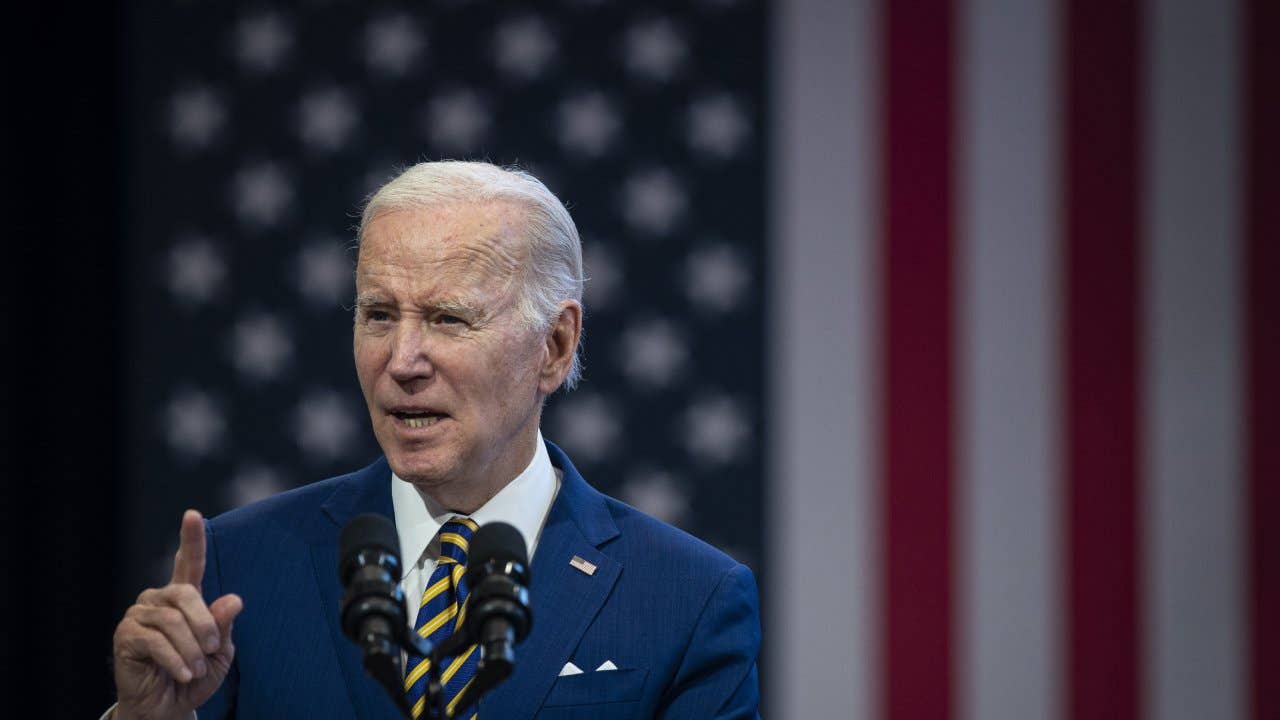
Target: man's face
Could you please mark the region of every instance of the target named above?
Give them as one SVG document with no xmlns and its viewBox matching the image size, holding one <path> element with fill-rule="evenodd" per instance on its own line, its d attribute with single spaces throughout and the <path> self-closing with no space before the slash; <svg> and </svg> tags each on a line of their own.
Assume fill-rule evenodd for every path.
<svg viewBox="0 0 1280 720">
<path fill-rule="evenodd" d="M 539 378 L 548 354 L 543 337 L 522 325 L 517 309 L 527 245 L 521 237 L 519 212 L 508 205 L 457 203 L 426 210 L 395 211 L 379 215 L 366 226 L 356 273 L 357 303 L 354 332 L 354 354 L 358 376 L 378 441 L 396 474 L 426 490 L 445 489 L 452 495 L 470 488 L 496 488 L 518 474 L 532 457 L 542 399 Z"/>
</svg>

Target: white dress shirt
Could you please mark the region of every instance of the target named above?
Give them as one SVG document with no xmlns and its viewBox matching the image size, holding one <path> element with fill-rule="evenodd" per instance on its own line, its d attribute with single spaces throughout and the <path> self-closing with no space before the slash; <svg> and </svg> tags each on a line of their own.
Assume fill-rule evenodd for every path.
<svg viewBox="0 0 1280 720">
<path fill-rule="evenodd" d="M 411 629 L 416 619 L 416 612 L 428 581 L 435 569 L 440 552 L 440 542 L 436 536 L 443 525 L 452 518 L 458 516 L 469 517 L 481 526 L 489 522 L 500 521 L 514 526 L 525 539 L 530 560 L 533 556 L 541 530 L 560 486 L 560 474 L 551 463 L 540 431 L 537 436 L 535 454 L 527 467 L 483 506 L 470 515 L 453 511 L 443 507 L 412 484 L 392 475 L 392 503 L 405 571 L 401 583 L 409 610 L 408 621 Z"/>
</svg>

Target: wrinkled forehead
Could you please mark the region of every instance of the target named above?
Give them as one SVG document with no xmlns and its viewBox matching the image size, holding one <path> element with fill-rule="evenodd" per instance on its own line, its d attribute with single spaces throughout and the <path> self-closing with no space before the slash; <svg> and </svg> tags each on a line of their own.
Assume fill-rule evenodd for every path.
<svg viewBox="0 0 1280 720">
<path fill-rule="evenodd" d="M 522 231 L 521 211 L 509 203 L 452 203 L 435 207 L 390 210 L 376 215 L 365 227 L 359 250 L 357 275 L 376 274 L 394 268 L 406 271 L 441 272 L 486 278 L 508 278 L 513 276 L 525 262 L 529 251 L 527 239 Z"/>
</svg>

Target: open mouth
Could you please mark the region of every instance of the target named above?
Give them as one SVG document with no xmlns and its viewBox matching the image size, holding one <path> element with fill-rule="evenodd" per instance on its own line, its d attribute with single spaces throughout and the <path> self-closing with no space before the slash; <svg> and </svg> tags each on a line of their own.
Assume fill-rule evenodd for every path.
<svg viewBox="0 0 1280 720">
<path fill-rule="evenodd" d="M 409 428 L 424 428 L 435 424 L 446 416 L 442 414 L 426 411 L 393 411 L 391 414 L 401 421 Z"/>
</svg>

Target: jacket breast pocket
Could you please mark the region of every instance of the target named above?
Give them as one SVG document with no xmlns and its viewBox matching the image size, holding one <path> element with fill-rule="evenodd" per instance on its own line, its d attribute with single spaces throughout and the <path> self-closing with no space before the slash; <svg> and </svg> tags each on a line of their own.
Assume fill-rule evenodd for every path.
<svg viewBox="0 0 1280 720">
<path fill-rule="evenodd" d="M 638 700 L 642 697 L 648 670 L 636 668 L 594 672 L 560 677 L 556 680 L 543 704 L 543 708 L 632 702 Z"/>
</svg>

